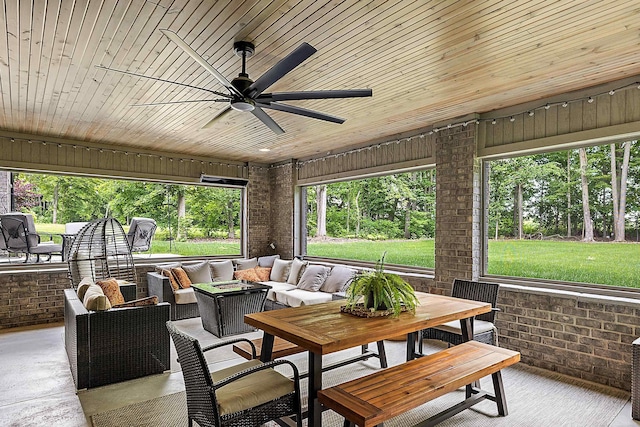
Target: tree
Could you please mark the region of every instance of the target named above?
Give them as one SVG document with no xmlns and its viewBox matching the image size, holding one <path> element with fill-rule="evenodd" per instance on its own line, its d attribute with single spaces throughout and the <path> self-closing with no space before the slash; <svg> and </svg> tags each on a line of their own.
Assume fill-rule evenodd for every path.
<svg viewBox="0 0 640 427">
<path fill-rule="evenodd" d="M 614 241 L 620 242 L 625 240 L 625 221 L 627 193 L 627 181 L 629 164 L 632 141 L 622 143 L 623 151 L 623 159 L 619 175 L 618 172 L 616 157 L 616 144 L 611 144 L 611 179 L 612 193 L 613 215 L 613 221 Z"/>
<path fill-rule="evenodd" d="M 316 188 L 317 217 L 317 230 L 316 237 L 324 237 L 327 235 L 326 228 L 326 222 L 327 200 L 327 185 L 317 185 Z"/>
<path fill-rule="evenodd" d="M 589 202 L 589 191 L 587 175 L 587 168 L 588 162 L 585 148 L 579 148 L 581 182 L 583 211 L 583 222 L 584 232 L 583 241 L 590 242 L 594 241 L 593 226 Z"/>
</svg>

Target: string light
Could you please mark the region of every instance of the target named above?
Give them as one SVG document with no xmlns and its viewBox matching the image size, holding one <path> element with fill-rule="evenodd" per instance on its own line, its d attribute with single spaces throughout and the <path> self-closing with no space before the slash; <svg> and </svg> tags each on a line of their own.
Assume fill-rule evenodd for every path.
<svg viewBox="0 0 640 427">
<path fill-rule="evenodd" d="M 593 103 L 594 101 L 595 100 L 591 97 L 589 97 L 587 101 L 589 103 Z"/>
</svg>

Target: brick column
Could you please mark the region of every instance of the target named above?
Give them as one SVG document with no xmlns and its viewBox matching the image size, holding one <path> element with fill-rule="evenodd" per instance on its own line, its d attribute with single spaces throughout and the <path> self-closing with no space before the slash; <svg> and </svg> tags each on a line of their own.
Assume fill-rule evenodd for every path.
<svg viewBox="0 0 640 427">
<path fill-rule="evenodd" d="M 467 125 L 438 131 L 435 146 L 436 168 L 436 224 L 435 257 L 435 292 L 449 294 L 454 278 L 476 280 L 479 276 L 481 233 L 480 234 L 481 200 L 480 162 L 476 159 L 476 125 Z"/>
<path fill-rule="evenodd" d="M 295 161 L 289 161 L 289 162 L 273 167 L 269 170 L 271 197 L 270 217 L 271 221 L 270 238 L 276 245 L 276 252 L 283 258 L 288 259 L 292 259 L 294 252 L 294 218 L 295 216 L 294 183 Z"/>
<path fill-rule="evenodd" d="M 249 164 L 249 182 L 247 188 L 247 199 L 246 216 L 247 230 L 246 234 L 248 251 L 246 255 L 248 258 L 265 255 L 269 244 L 270 224 L 270 215 L 271 198 L 268 166 Z"/>
<path fill-rule="evenodd" d="M 11 210 L 11 193 L 10 172 L 0 171 L 0 214 L 8 212 Z"/>
</svg>

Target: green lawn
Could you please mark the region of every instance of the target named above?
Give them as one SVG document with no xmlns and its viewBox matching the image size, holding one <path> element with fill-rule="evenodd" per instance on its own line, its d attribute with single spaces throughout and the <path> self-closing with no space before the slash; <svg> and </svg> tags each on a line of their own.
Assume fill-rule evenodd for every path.
<svg viewBox="0 0 640 427">
<path fill-rule="evenodd" d="M 631 243 L 593 243 L 525 240 L 501 240 L 489 242 L 488 274 L 547 279 L 565 281 L 591 283 L 640 288 L 640 245 Z M 434 267 L 434 241 L 432 240 L 354 241 L 309 242 L 307 251 L 309 255 L 336 258 L 375 261 L 387 250 L 386 262 L 394 264 Z"/>
<path fill-rule="evenodd" d="M 489 257 L 488 274 L 546 279 L 565 281 L 591 283 L 640 288 L 640 245 L 632 243 L 592 243 L 530 240 L 490 240 L 489 245 Z M 379 259 L 383 252 L 387 251 L 386 262 L 390 264 L 398 264 L 434 268 L 434 239 L 424 240 L 398 240 L 376 241 L 352 240 L 309 241 L 307 249 L 307 255 L 341 259 L 349 259 L 373 262 Z M 170 252 L 169 241 L 153 240 L 151 253 L 176 253 L 190 256 L 240 254 L 239 241 L 227 242 L 223 240 L 200 242 L 173 242 Z M 64 225 L 55 224 L 37 224 L 38 233 L 64 233 Z M 42 235 L 43 240 L 48 238 Z"/>
</svg>

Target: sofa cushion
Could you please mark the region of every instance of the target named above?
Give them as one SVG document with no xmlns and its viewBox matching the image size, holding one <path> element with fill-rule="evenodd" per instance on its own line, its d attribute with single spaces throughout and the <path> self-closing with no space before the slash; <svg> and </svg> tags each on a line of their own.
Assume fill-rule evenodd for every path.
<svg viewBox="0 0 640 427">
<path fill-rule="evenodd" d="M 170 269 L 164 269 L 162 270 L 161 270 L 160 274 L 166 277 L 168 277 L 170 284 L 174 292 L 180 288 L 179 284 L 175 277 Z"/>
<path fill-rule="evenodd" d="M 195 303 L 197 302 L 193 288 L 192 287 L 185 289 L 179 289 L 174 292 L 174 296 L 176 304 L 184 304 Z"/>
<path fill-rule="evenodd" d="M 112 306 L 112 308 L 118 308 L 137 307 L 151 305 L 158 305 L 158 297 L 156 295 L 142 298 L 116 305 Z"/>
<path fill-rule="evenodd" d="M 295 257 L 292 262 L 289 274 L 286 281 L 288 283 L 296 285 L 298 282 L 301 276 L 308 264 L 308 262 L 300 260 Z"/>
<path fill-rule="evenodd" d="M 260 281 L 268 281 L 270 277 L 271 269 L 273 268 L 269 267 L 261 267 L 259 266 L 254 268 L 254 269 L 259 280 Z"/>
<path fill-rule="evenodd" d="M 162 270 L 170 270 L 173 268 L 180 267 L 182 266 L 180 262 L 171 262 L 169 263 L 165 263 L 156 265 L 155 268 L 155 272 L 159 274 L 162 274 Z"/>
<path fill-rule="evenodd" d="M 329 275 L 320 289 L 322 291 L 331 293 L 340 292 L 344 291 L 346 287 L 351 281 L 357 272 L 355 269 L 350 268 L 342 266 L 334 266 L 331 270 Z"/>
<path fill-rule="evenodd" d="M 86 290 L 84 295 L 83 304 L 87 310 L 96 311 L 105 311 L 111 309 L 111 303 L 107 297 L 100 286 L 96 284 L 91 284 Z"/>
<path fill-rule="evenodd" d="M 272 267 L 275 260 L 280 258 L 280 257 L 279 253 L 275 255 L 258 257 L 257 261 L 259 267 Z"/>
<path fill-rule="evenodd" d="M 244 280 L 256 282 L 260 280 L 254 268 L 250 268 L 252 269 L 239 270 L 235 271 L 234 274 L 234 278 L 240 280 Z"/>
<path fill-rule="evenodd" d="M 210 271 L 211 281 L 215 282 L 224 281 L 228 281 L 233 280 L 234 276 L 233 277 L 234 271 L 233 262 L 230 260 L 226 260 L 224 261 L 212 261 L 209 263 L 210 267 Z"/>
<path fill-rule="evenodd" d="M 291 260 L 275 259 L 271 272 L 270 276 L 270 280 L 278 282 L 286 282 L 291 268 L 292 262 Z"/>
<path fill-rule="evenodd" d="M 77 291 L 77 295 L 79 300 L 82 301 L 84 300 L 84 296 L 86 291 L 89 286 L 94 284 L 90 277 L 84 277 L 80 282 L 78 285 Z"/>
<path fill-rule="evenodd" d="M 247 259 L 237 259 L 236 262 L 237 270 L 250 269 L 255 267 L 258 266 L 257 258 L 253 257 L 255 258 Z"/>
<path fill-rule="evenodd" d="M 330 268 L 328 267 L 317 265 L 311 265 L 306 268 L 299 281 L 297 287 L 304 290 L 316 292 L 320 289 L 330 272 Z"/>
<path fill-rule="evenodd" d="M 111 306 L 124 303 L 125 301 L 124 297 L 121 292 L 119 285 L 116 279 L 112 278 L 107 278 L 109 279 L 100 280 L 95 283 L 102 289 L 104 294 L 108 299 L 111 305 Z"/>
<path fill-rule="evenodd" d="M 272 301 L 276 301 L 274 291 L 284 291 L 289 290 L 296 289 L 297 286 L 282 282 L 268 281 L 263 281 L 262 283 L 271 287 L 267 292 L 267 299 Z"/>
<path fill-rule="evenodd" d="M 191 287 L 192 282 L 191 281 L 188 275 L 185 270 L 181 267 L 171 268 L 171 272 L 181 288 L 185 289 Z"/>
<path fill-rule="evenodd" d="M 293 289 L 291 290 L 280 290 L 274 292 L 275 301 L 292 307 L 298 307 L 304 305 L 311 305 L 332 301 L 332 294 L 323 292 L 314 292 L 301 289 Z"/>
<path fill-rule="evenodd" d="M 210 263 L 205 261 L 194 264 L 188 265 L 183 265 L 182 268 L 187 274 L 192 284 L 195 283 L 209 283 L 213 281 L 212 279 Z"/>
</svg>

